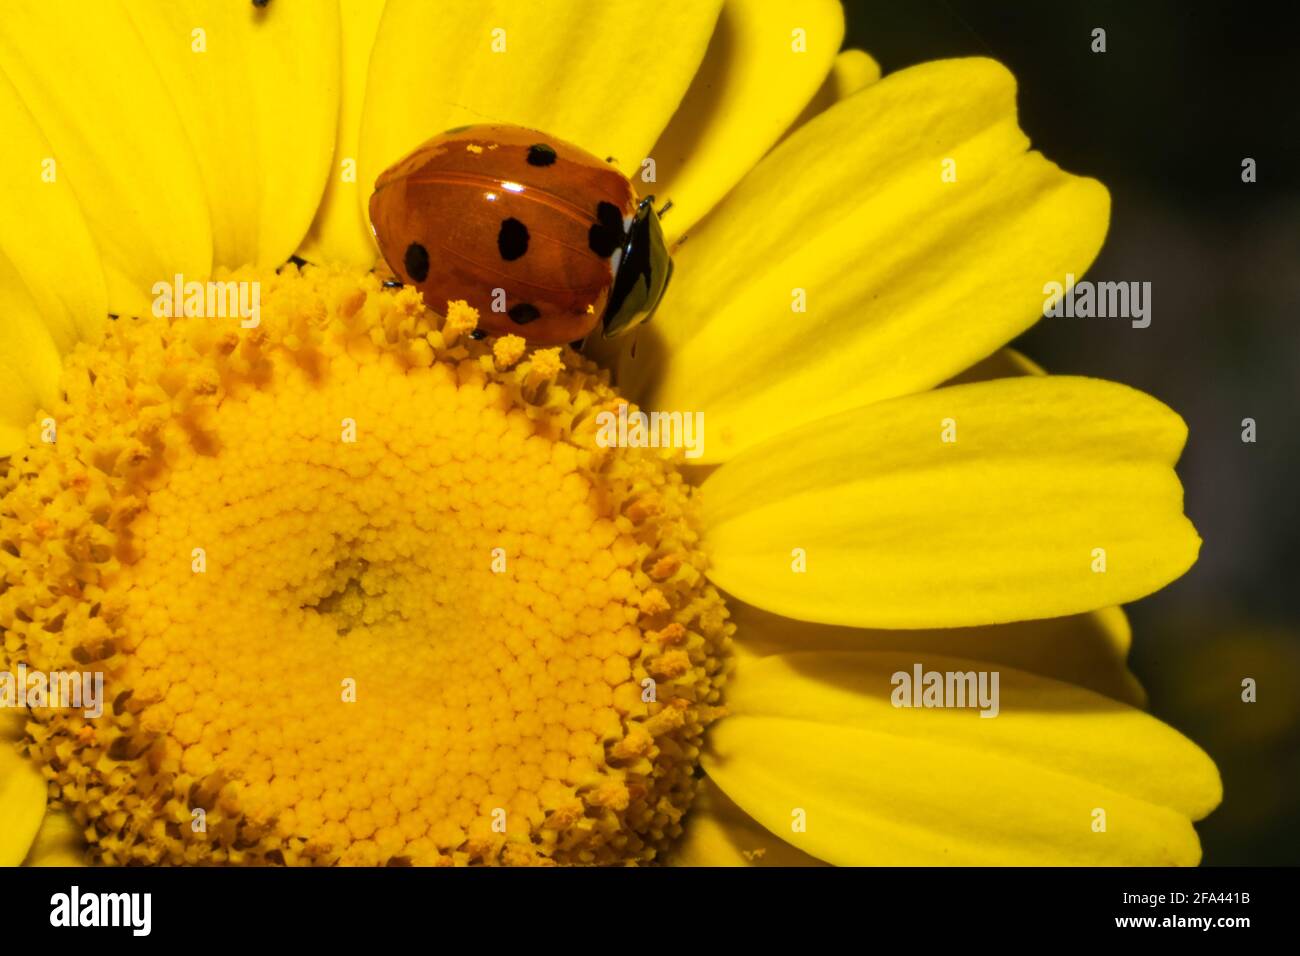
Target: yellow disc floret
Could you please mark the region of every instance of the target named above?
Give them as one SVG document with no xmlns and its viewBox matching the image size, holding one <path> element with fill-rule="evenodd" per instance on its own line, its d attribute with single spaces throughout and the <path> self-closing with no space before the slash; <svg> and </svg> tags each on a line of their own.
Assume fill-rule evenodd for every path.
<svg viewBox="0 0 1300 956">
<path fill-rule="evenodd" d="M 0 484 L 0 667 L 103 672 L 106 706 L 100 719 L 67 709 L 32 709 L 23 746 L 50 781 L 50 795 L 83 825 L 92 858 L 101 863 L 520 864 L 651 862 L 681 830 L 704 726 L 717 715 L 731 629 L 721 598 L 705 581 L 691 493 L 671 451 L 599 447 L 594 417 L 622 402 L 599 369 L 569 349 L 527 352 L 521 340 L 474 341 L 474 310 L 452 303 L 445 320 L 426 308 L 414 290 L 388 291 L 371 275 L 288 266 L 279 273 L 240 271 L 228 280 L 261 283 L 258 325 L 230 318 L 117 319 L 100 342 L 68 357 L 59 405 L 38 417 L 54 420 L 56 440 L 36 426 Z"/>
</svg>

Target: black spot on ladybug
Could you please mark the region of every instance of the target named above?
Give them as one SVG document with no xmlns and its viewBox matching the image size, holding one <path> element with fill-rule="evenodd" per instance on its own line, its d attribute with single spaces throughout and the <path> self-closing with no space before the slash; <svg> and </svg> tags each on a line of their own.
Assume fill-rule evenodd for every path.
<svg viewBox="0 0 1300 956">
<path fill-rule="evenodd" d="M 404 258 L 404 264 L 407 272 L 412 281 L 416 283 L 422 282 L 427 277 L 429 268 L 429 257 L 426 249 L 420 243 L 412 243 L 407 247 Z"/>
<path fill-rule="evenodd" d="M 535 144 L 529 148 L 527 156 L 527 161 L 530 165 L 542 167 L 551 165 L 556 161 L 557 157 L 556 151 L 550 146 L 545 144 Z"/>
<path fill-rule="evenodd" d="M 484 329 L 475 328 L 468 333 L 470 338 L 477 341 L 485 339 L 488 333 Z"/>
<path fill-rule="evenodd" d="M 602 258 L 609 257 L 614 251 L 622 246 L 626 237 L 622 216 L 618 207 L 608 202 L 600 202 L 597 208 L 597 223 L 589 228 L 589 245 L 592 251 Z"/>
<path fill-rule="evenodd" d="M 385 280 L 382 284 L 384 288 L 388 289 L 395 288 L 401 288 L 404 284 L 400 281 L 391 279 L 389 280 Z"/>
<path fill-rule="evenodd" d="M 541 313 L 535 306 L 529 303 L 520 303 L 510 308 L 507 314 L 516 324 L 525 325 L 534 321 L 540 317 Z"/>
<path fill-rule="evenodd" d="M 529 240 L 529 233 L 526 226 L 520 221 L 512 217 L 502 221 L 497 240 L 500 256 L 507 261 L 517 260 L 527 252 Z"/>
</svg>

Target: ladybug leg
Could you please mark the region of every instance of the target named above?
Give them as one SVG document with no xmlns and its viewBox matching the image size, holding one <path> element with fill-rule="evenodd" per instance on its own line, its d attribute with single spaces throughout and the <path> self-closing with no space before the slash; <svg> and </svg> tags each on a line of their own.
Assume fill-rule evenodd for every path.
<svg viewBox="0 0 1300 956">
<path fill-rule="evenodd" d="M 469 331 L 468 336 L 472 339 L 476 341 L 482 340 L 486 338 L 488 334 L 484 329 L 476 328 Z"/>
<path fill-rule="evenodd" d="M 383 288 L 399 288 L 404 285 L 401 281 L 393 279 L 383 280 Z"/>
<path fill-rule="evenodd" d="M 657 215 L 662 219 L 668 211 L 673 207 L 673 202 L 671 198 L 658 210 Z"/>
<path fill-rule="evenodd" d="M 581 352 L 587 338 L 585 337 L 569 342 L 569 347 L 576 352 Z"/>
</svg>

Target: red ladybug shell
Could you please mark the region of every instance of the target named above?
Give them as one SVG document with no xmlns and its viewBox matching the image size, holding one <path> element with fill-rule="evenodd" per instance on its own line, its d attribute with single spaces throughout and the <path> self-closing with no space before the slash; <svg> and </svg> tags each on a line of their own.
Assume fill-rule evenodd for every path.
<svg viewBox="0 0 1300 956">
<path fill-rule="evenodd" d="M 370 216 L 382 254 L 399 279 L 419 287 L 431 308 L 441 311 L 448 301 L 463 299 L 478 310 L 480 327 L 493 334 L 516 333 L 537 344 L 554 345 L 581 339 L 593 330 L 605 313 L 639 202 L 631 184 L 619 171 L 580 148 L 537 131 L 510 126 L 482 125 L 450 130 L 429 140 L 380 176 L 370 200 Z"/>
</svg>

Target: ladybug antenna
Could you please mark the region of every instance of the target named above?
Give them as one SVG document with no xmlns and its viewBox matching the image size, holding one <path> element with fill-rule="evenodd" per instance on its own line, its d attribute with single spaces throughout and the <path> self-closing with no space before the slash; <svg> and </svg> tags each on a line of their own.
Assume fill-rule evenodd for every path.
<svg viewBox="0 0 1300 956">
<path fill-rule="evenodd" d="M 657 214 L 661 219 L 672 208 L 673 202 L 671 198 L 659 209 Z"/>
</svg>

